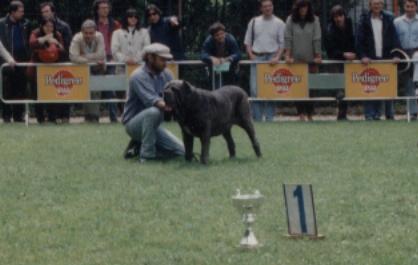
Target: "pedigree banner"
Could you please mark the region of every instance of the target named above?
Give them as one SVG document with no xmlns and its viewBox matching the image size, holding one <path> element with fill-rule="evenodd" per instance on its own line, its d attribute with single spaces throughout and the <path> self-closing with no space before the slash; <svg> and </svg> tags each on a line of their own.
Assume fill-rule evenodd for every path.
<svg viewBox="0 0 418 265">
<path fill-rule="evenodd" d="M 258 93 L 257 97 L 266 99 L 283 98 L 292 98 L 296 99 L 309 97 L 308 82 L 308 65 L 304 64 L 278 64 L 274 65 L 268 64 L 257 64 L 257 81 Z"/>
<path fill-rule="evenodd" d="M 89 85 L 89 65 L 60 66 L 42 66 L 37 66 L 38 100 L 90 100 Z"/>
<path fill-rule="evenodd" d="M 179 79 L 178 66 L 177 64 L 169 63 L 167 65 L 168 70 L 170 70 L 173 75 L 174 80 L 175 79 Z M 127 74 L 129 78 L 130 76 L 137 68 L 141 66 L 142 65 L 127 65 Z"/>
<path fill-rule="evenodd" d="M 397 68 L 396 64 L 370 64 L 366 66 L 362 64 L 345 64 L 345 81 L 346 97 L 351 98 L 371 98 L 375 97 L 384 98 L 391 98 L 397 96 Z"/>
</svg>

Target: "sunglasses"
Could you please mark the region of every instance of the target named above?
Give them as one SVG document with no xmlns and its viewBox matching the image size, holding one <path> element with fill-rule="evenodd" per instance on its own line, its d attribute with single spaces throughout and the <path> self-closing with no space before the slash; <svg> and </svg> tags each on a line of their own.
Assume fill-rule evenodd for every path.
<svg viewBox="0 0 418 265">
<path fill-rule="evenodd" d="M 148 16 L 149 17 L 158 15 L 158 13 L 154 12 L 153 13 L 149 13 Z"/>
</svg>

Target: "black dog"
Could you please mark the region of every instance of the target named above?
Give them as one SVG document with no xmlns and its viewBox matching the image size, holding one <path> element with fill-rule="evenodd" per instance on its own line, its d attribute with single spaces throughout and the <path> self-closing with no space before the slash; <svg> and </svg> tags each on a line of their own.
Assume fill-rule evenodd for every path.
<svg viewBox="0 0 418 265">
<path fill-rule="evenodd" d="M 193 157 L 193 137 L 199 137 L 201 142 L 201 152 L 200 161 L 204 164 L 208 164 L 210 137 L 217 136 L 222 134 L 226 141 L 231 159 L 235 155 L 235 145 L 231 133 L 231 127 L 235 124 L 243 128 L 247 133 L 257 156 L 261 158 L 261 153 L 259 144 L 255 136 L 255 132 L 250 113 L 250 109 L 247 95 L 242 89 L 236 86 L 225 86 L 212 92 L 196 88 L 187 82 L 179 80 L 173 80 L 166 85 L 164 93 L 164 99 L 168 107 L 172 108 L 175 117 L 181 127 L 185 149 L 185 157 L 187 161 L 191 161 Z"/>
</svg>

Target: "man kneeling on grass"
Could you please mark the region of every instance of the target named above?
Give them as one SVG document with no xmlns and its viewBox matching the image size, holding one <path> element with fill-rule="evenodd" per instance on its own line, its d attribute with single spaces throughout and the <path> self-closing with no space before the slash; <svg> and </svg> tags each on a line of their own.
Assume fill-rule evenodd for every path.
<svg viewBox="0 0 418 265">
<path fill-rule="evenodd" d="M 142 163 L 148 160 L 152 160 L 165 159 L 184 155 L 184 147 L 180 140 L 161 126 L 163 119 L 163 112 L 169 110 L 162 98 L 165 84 L 174 78 L 166 68 L 167 61 L 174 57 L 170 54 L 170 49 L 164 45 L 156 43 L 144 47 L 144 65 L 138 69 L 131 75 L 129 83 L 128 99 L 125 105 L 122 122 L 125 126 L 126 131 L 131 138 L 130 142 L 124 153 L 124 157 L 129 158 L 136 157 L 139 153 L 139 161 Z"/>
</svg>

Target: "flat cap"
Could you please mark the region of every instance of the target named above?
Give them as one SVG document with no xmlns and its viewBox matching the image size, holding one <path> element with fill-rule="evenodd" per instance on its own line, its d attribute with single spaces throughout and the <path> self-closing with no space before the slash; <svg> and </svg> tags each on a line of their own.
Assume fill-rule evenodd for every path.
<svg viewBox="0 0 418 265">
<path fill-rule="evenodd" d="M 154 43 L 145 47 L 143 55 L 145 56 L 148 54 L 154 54 L 163 58 L 168 59 L 173 59 L 173 57 L 171 53 L 170 52 L 170 48 L 162 44 L 158 43 Z"/>
</svg>

